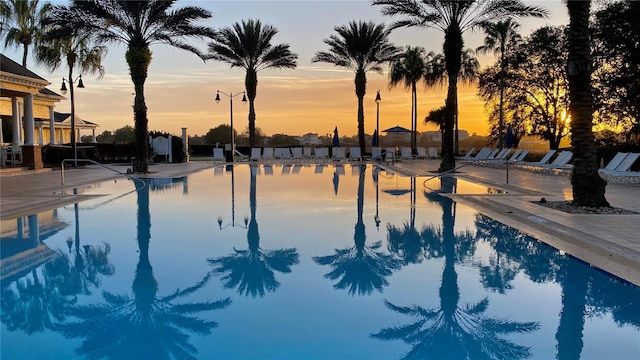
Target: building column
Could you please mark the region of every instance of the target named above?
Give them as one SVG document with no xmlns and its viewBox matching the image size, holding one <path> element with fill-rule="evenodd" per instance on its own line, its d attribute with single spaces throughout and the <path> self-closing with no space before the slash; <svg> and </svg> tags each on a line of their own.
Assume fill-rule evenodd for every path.
<svg viewBox="0 0 640 360">
<path fill-rule="evenodd" d="M 92 131 L 92 143 L 95 143 L 93 144 L 97 143 L 96 135 L 95 132 L 95 128 L 93 128 Z"/>
<path fill-rule="evenodd" d="M 34 129 L 33 104 L 33 94 L 26 94 L 24 98 L 24 124 L 25 138 L 24 145 L 34 145 Z"/>
<path fill-rule="evenodd" d="M 190 162 L 190 158 L 188 150 L 188 142 L 187 129 L 188 128 L 184 127 L 182 129 L 182 136 L 183 144 L 184 148 L 183 148 L 185 155 L 185 160 L 188 164 Z"/>
<path fill-rule="evenodd" d="M 20 123 L 19 119 L 20 112 L 16 96 L 11 98 L 12 104 L 12 131 L 13 137 L 12 144 L 15 146 L 19 146 L 21 143 L 20 139 L 21 139 Z"/>
<path fill-rule="evenodd" d="M 49 106 L 49 123 L 50 135 L 50 139 L 49 144 L 53 145 L 54 143 L 55 145 L 55 121 L 54 110 L 53 106 Z"/>
</svg>

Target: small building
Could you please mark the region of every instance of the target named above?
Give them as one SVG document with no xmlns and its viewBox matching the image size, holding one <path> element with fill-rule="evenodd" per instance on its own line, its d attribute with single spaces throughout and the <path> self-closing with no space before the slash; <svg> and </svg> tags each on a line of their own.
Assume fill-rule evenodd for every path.
<svg viewBox="0 0 640 360">
<path fill-rule="evenodd" d="M 309 146 L 321 145 L 322 143 L 317 133 L 308 133 L 301 136 L 295 138 L 299 141 L 300 145 L 311 145 Z"/>
</svg>

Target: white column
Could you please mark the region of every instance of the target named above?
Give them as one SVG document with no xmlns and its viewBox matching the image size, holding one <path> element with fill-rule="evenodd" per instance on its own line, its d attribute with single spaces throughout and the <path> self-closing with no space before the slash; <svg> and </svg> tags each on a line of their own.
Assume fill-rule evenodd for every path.
<svg viewBox="0 0 640 360">
<path fill-rule="evenodd" d="M 16 96 L 11 98 L 12 104 L 12 129 L 13 137 L 12 144 L 17 146 L 21 144 L 21 137 L 19 116 L 20 112 Z"/>
<path fill-rule="evenodd" d="M 24 98 L 24 117 L 25 145 L 34 145 L 34 128 L 33 105 L 33 94 L 27 94 Z"/>
<path fill-rule="evenodd" d="M 188 128 L 184 127 L 182 129 L 182 137 L 184 149 L 185 157 L 185 161 L 188 163 L 190 160 L 188 149 L 188 142 L 187 129 Z"/>
<path fill-rule="evenodd" d="M 92 143 L 95 143 L 93 144 L 97 143 L 96 135 L 95 132 L 95 128 L 93 128 L 92 131 Z"/>
<path fill-rule="evenodd" d="M 44 143 L 43 125 L 41 122 L 40 122 L 38 125 L 38 133 L 39 137 L 38 142 L 41 147 Z"/>
<path fill-rule="evenodd" d="M 49 106 L 49 123 L 50 135 L 50 139 L 49 143 L 52 145 L 55 144 L 55 121 L 54 110 L 53 106 Z"/>
</svg>

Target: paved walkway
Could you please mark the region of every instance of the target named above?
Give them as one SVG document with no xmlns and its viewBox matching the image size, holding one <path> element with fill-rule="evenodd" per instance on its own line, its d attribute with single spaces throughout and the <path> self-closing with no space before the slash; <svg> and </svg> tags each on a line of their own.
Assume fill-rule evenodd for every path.
<svg viewBox="0 0 640 360">
<path fill-rule="evenodd" d="M 550 201 L 572 199 L 572 192 L 569 176 L 563 175 L 540 174 L 525 170 L 509 168 L 509 183 L 506 182 L 506 169 L 471 165 L 459 169 L 454 176 L 467 180 L 506 190 L 507 194 L 466 195 L 448 194 L 457 201 L 470 205 L 500 222 L 518 229 L 537 239 L 545 242 L 593 265 L 603 269 L 640 286 L 640 185 L 608 184 L 605 196 L 612 206 L 638 212 L 634 215 L 579 215 L 566 213 L 537 205 L 531 202 L 543 197 Z M 6 220 L 74 203 L 86 195 L 68 194 L 73 187 L 126 176 L 97 166 L 88 166 L 84 168 L 66 170 L 63 186 L 60 171 L 50 171 L 17 176 L 7 176 L 3 174 L 0 178 L 0 219 Z M 194 161 L 182 164 L 155 164 L 150 166 L 151 173 L 144 177 L 177 177 L 213 166 L 210 161 Z M 439 161 L 415 161 L 385 165 L 387 169 L 408 176 L 432 176 L 439 165 Z M 121 172 L 127 171 L 125 166 L 111 166 Z"/>
</svg>

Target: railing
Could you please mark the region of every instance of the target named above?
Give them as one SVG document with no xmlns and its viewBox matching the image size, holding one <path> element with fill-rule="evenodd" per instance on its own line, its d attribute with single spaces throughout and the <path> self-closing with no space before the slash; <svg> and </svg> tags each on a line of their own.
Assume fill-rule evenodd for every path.
<svg viewBox="0 0 640 360">
<path fill-rule="evenodd" d="M 79 162 L 81 161 L 91 163 L 100 166 L 104 168 L 125 176 L 135 181 L 139 181 L 142 185 L 141 190 L 146 184 L 144 181 L 138 178 L 109 167 L 95 161 L 88 159 L 63 159 L 61 163 L 61 185 L 64 185 L 65 178 L 64 173 L 65 170 L 64 165 L 65 162 Z M 138 190 L 137 186 L 135 190 Z"/>
</svg>

